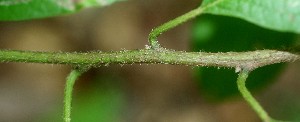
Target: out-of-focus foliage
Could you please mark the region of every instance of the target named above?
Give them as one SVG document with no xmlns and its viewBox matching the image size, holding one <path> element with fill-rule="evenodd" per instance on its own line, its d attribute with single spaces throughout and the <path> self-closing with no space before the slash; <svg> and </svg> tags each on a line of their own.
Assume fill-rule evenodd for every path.
<svg viewBox="0 0 300 122">
<path fill-rule="evenodd" d="M 91 81 L 87 84 L 84 85 L 79 82 L 75 83 L 82 86 L 78 90 L 75 86 L 72 105 L 72 115 L 71 113 L 72 122 L 115 122 L 120 121 L 125 104 L 125 99 L 124 92 L 120 88 L 120 80 L 115 78 L 105 77 L 98 77 Z M 58 122 L 62 120 L 61 112 L 56 112 L 54 113 L 50 113 L 50 115 L 46 115 L 41 121 L 45 121 L 49 122 L 56 121 Z M 87 85 L 86 88 L 84 86 Z"/>
<path fill-rule="evenodd" d="M 247 51 L 259 49 L 282 49 L 291 45 L 295 39 L 295 34 L 289 33 L 283 33 L 264 29 L 240 19 L 221 16 L 208 15 L 204 15 L 197 18 L 194 24 L 193 29 L 193 40 L 192 44 L 195 51 L 219 52 L 236 51 Z M 200 89 L 206 96 L 215 100 L 223 100 L 231 96 L 238 94 L 236 82 L 237 75 L 234 71 L 234 69 L 202 68 L 197 68 L 196 73 L 198 78 Z M 264 67 L 257 69 L 252 72 L 247 80 L 247 86 L 250 90 L 255 89 L 259 89 L 273 81 L 276 77 L 284 65 L 282 64 L 273 65 Z"/>
<path fill-rule="evenodd" d="M 122 0 L 0 0 L 0 20 L 5 21 L 27 20 L 28 19 L 42 18 L 47 17 L 60 15 L 70 13 L 76 12 L 81 9 L 90 7 L 95 6 L 99 6 L 97 7 L 109 5 L 113 3 Z"/>
<path fill-rule="evenodd" d="M 207 7 L 204 12 L 207 13 L 219 15 L 223 15 L 241 18 L 261 26 L 271 29 L 280 31 L 284 31 L 300 33 L 300 24 L 299 26 L 300 20 L 300 0 L 204 0 L 201 7 Z"/>
<path fill-rule="evenodd" d="M 272 101 L 272 106 L 268 104 L 267 106 L 266 104 L 266 109 L 270 111 L 270 113 L 269 114 L 277 117 L 278 118 L 292 121 L 293 122 L 299 122 L 300 120 L 300 115 L 299 117 L 300 109 L 300 101 L 299 97 L 294 97 L 298 95 L 295 95 L 295 93 L 291 93 L 283 91 L 281 91 L 279 95 L 273 95 L 276 97 L 272 99 L 273 98 L 269 99 Z"/>
</svg>

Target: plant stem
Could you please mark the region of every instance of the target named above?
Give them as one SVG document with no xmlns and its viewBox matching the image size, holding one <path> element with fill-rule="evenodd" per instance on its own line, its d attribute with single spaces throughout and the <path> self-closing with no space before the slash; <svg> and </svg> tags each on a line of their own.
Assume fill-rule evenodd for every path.
<svg viewBox="0 0 300 122">
<path fill-rule="evenodd" d="M 64 95 L 64 107 L 63 116 L 64 122 L 71 122 L 71 111 L 72 95 L 73 87 L 77 78 L 84 72 L 81 70 L 80 70 L 75 69 L 71 71 L 66 80 L 66 83 Z"/>
<path fill-rule="evenodd" d="M 216 4 L 223 1 L 214 1 L 216 2 L 212 2 L 212 3 L 205 6 L 200 6 L 193 10 L 189 11 L 189 12 L 182 15 L 163 24 L 153 29 L 150 33 L 148 38 L 151 50 L 152 49 L 159 49 L 160 47 L 160 45 L 157 40 L 158 36 L 167 31 L 187 21 L 194 18 L 199 15 L 205 12 L 205 10 L 209 8 L 214 6 Z"/>
<path fill-rule="evenodd" d="M 269 50 L 261 50 L 246 52 L 237 52 L 217 53 L 195 52 L 188 52 L 168 50 L 162 50 L 142 49 L 140 50 L 129 50 L 106 52 L 99 52 L 79 53 L 45 52 L 24 51 L 6 50 L 0 50 L 0 62 L 24 62 L 39 63 L 62 64 L 66 64 L 74 66 L 80 66 L 95 67 L 103 65 L 116 64 L 132 64 L 136 63 L 157 64 L 171 64 L 176 65 L 199 66 L 214 66 L 221 67 L 246 68 L 250 70 L 263 66 L 283 62 L 292 62 L 299 59 L 299 55 L 298 55 L 283 51 Z"/>
<path fill-rule="evenodd" d="M 160 47 L 160 45 L 157 40 L 157 37 L 162 34 L 162 33 L 167 31 L 187 21 L 193 18 L 202 13 L 202 8 L 200 7 L 197 8 L 189 12 L 174 19 L 165 23 L 162 25 L 155 28 L 150 32 L 148 40 L 149 40 L 150 45 L 152 49 L 159 49 Z"/>
<path fill-rule="evenodd" d="M 237 81 L 238 88 L 243 97 L 259 116 L 264 122 L 270 122 L 271 120 L 271 119 L 267 113 L 251 94 L 246 87 L 245 83 L 249 73 L 250 72 L 246 70 L 242 70 L 239 74 Z"/>
<path fill-rule="evenodd" d="M 259 116 L 264 122 L 288 122 L 286 121 L 276 120 L 270 117 L 267 113 L 255 98 L 254 98 L 246 87 L 246 83 L 245 83 L 249 73 L 251 73 L 247 70 L 243 69 L 239 74 L 237 81 L 238 88 L 243 97 L 248 103 L 252 108 Z"/>
</svg>

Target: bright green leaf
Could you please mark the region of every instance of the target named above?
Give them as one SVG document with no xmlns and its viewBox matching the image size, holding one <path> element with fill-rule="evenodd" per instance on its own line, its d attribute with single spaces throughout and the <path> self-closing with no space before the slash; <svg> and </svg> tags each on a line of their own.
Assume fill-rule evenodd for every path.
<svg viewBox="0 0 300 122">
<path fill-rule="evenodd" d="M 83 0 L 77 3 L 77 8 L 84 8 L 96 6 L 104 6 L 112 4 L 115 2 L 121 1 L 125 1 L 123 0 Z"/>
<path fill-rule="evenodd" d="M 203 0 L 202 6 L 204 9 L 204 13 L 208 13 L 212 14 L 229 16 L 241 18 L 266 28 L 282 31 L 300 33 L 300 0 Z"/>
<path fill-rule="evenodd" d="M 0 0 L 0 21 L 12 21 L 23 20 L 48 17 L 60 15 L 75 12 L 81 9 L 90 7 L 95 6 L 105 6 L 121 0 L 78 0 L 80 1 L 72 0 Z"/>
</svg>

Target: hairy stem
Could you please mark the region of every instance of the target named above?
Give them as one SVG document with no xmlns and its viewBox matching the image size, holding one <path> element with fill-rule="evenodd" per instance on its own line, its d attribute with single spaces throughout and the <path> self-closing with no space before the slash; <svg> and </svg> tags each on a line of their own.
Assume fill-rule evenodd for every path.
<svg viewBox="0 0 300 122">
<path fill-rule="evenodd" d="M 247 88 L 246 87 L 246 80 L 250 72 L 246 69 L 243 69 L 239 74 L 239 75 L 237 79 L 237 83 L 238 89 L 243 97 L 248 103 L 252 108 L 264 122 L 288 122 L 286 121 L 276 120 L 270 117 L 268 114 L 259 103 L 251 94 Z"/>
<path fill-rule="evenodd" d="M 216 2 L 212 2 L 212 3 L 205 6 L 200 6 L 193 10 L 189 11 L 189 12 L 182 15 L 163 24 L 153 29 L 150 33 L 148 38 L 151 50 L 152 49 L 159 49 L 160 47 L 160 45 L 157 40 L 158 36 L 167 31 L 187 21 L 192 19 L 201 14 L 205 12 L 205 9 L 207 9 L 214 6 L 214 5 L 219 3 L 221 1 L 214 1 Z"/>
<path fill-rule="evenodd" d="M 270 122 L 271 120 L 271 119 L 267 113 L 251 94 L 246 87 L 246 83 L 245 83 L 249 73 L 250 72 L 246 70 L 242 70 L 239 74 L 237 81 L 238 88 L 243 97 L 249 104 L 252 108 L 259 116 L 264 122 Z"/>
<path fill-rule="evenodd" d="M 160 48 L 160 44 L 158 42 L 157 37 L 162 34 L 162 33 L 167 31 L 193 18 L 202 13 L 202 8 L 200 7 L 197 8 L 189 12 L 174 19 L 170 21 L 165 23 L 162 25 L 155 28 L 150 32 L 148 40 L 149 40 L 150 45 L 152 49 L 158 49 Z"/>
<path fill-rule="evenodd" d="M 66 80 L 66 83 L 64 95 L 64 107 L 63 116 L 64 122 L 71 122 L 71 111 L 72 95 L 73 87 L 77 78 L 84 72 L 81 70 L 80 70 L 75 69 L 71 71 Z"/>
<path fill-rule="evenodd" d="M 263 66 L 276 63 L 285 62 L 291 62 L 299 59 L 299 55 L 298 55 L 283 51 L 269 50 L 261 50 L 246 52 L 237 52 L 217 53 L 195 52 L 189 52 L 166 50 L 162 50 L 143 49 L 139 50 L 129 50 L 106 52 L 99 52 L 79 53 L 45 52 L 24 51 L 6 50 L 0 50 L 0 62 L 24 62 L 39 63 L 62 64 L 66 64 L 74 66 L 78 66 L 95 67 L 103 65 L 112 64 L 132 64 L 136 63 L 159 64 L 171 64 L 176 65 L 199 66 L 208 66 L 227 67 L 231 67 L 239 69 L 246 68 L 250 70 Z"/>
</svg>

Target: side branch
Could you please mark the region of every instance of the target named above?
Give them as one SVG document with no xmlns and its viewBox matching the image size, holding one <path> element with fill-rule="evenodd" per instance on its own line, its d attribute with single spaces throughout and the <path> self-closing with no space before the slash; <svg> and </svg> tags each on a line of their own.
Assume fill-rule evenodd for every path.
<svg viewBox="0 0 300 122">
<path fill-rule="evenodd" d="M 243 97 L 249 104 L 253 109 L 259 116 L 264 122 L 270 122 L 271 118 L 268 114 L 259 103 L 252 95 L 248 89 L 246 87 L 246 83 L 245 83 L 249 73 L 247 70 L 242 70 L 239 74 L 239 76 L 237 80 L 237 83 L 238 89 Z"/>
<path fill-rule="evenodd" d="M 231 67 L 239 69 L 245 69 L 252 70 L 259 67 L 271 64 L 283 62 L 291 62 L 299 59 L 300 56 L 289 52 L 272 50 L 261 50 L 246 52 L 237 52 L 217 53 L 195 52 L 189 52 L 166 50 L 162 50 L 142 49 L 140 50 L 129 50 L 106 52 L 97 52 L 79 53 L 45 52 L 24 51 L 6 50 L 0 50 L 0 62 L 21 62 L 58 64 L 66 64 L 76 66 L 86 66 L 95 67 L 107 64 L 133 64 L 137 63 L 158 64 L 171 64 L 176 65 L 199 66 L 208 66 L 227 67 Z"/>
<path fill-rule="evenodd" d="M 82 70 L 75 69 L 71 71 L 66 80 L 66 84 L 64 94 L 64 105 L 63 116 L 64 122 L 71 122 L 71 110 L 72 106 L 71 105 L 72 97 L 72 93 L 75 82 L 78 78 L 83 72 Z"/>
<path fill-rule="evenodd" d="M 160 48 L 160 44 L 159 44 L 157 39 L 159 35 L 160 35 L 165 32 L 183 23 L 201 14 L 203 9 L 200 7 L 197 8 L 187 13 L 178 17 L 155 28 L 151 31 L 148 38 L 150 45 L 151 48 L 154 49 L 158 49 Z"/>
</svg>

